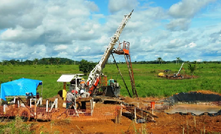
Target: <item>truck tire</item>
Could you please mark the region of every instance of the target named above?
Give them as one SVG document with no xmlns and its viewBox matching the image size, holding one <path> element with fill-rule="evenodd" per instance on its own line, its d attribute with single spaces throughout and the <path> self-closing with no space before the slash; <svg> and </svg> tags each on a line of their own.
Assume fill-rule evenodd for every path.
<svg viewBox="0 0 221 134">
<path fill-rule="evenodd" d="M 24 122 L 25 120 L 25 122 L 30 120 L 30 110 L 27 109 L 27 108 L 23 108 L 19 110 L 19 116 Z"/>
</svg>

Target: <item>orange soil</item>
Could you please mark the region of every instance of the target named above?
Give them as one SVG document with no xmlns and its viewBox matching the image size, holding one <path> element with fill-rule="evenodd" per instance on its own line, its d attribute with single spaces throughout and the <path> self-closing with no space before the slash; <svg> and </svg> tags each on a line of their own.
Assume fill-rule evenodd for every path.
<svg viewBox="0 0 221 134">
<path fill-rule="evenodd" d="M 133 121 L 124 116 L 121 117 L 119 124 L 115 123 L 115 117 L 116 115 L 115 110 L 118 105 L 108 104 L 96 103 L 93 115 L 91 116 L 85 116 L 80 113 L 80 117 L 66 116 L 65 114 L 58 118 L 57 118 L 65 109 L 60 108 L 59 112 L 54 112 L 52 121 L 48 122 L 34 122 L 34 125 L 32 125 L 32 129 L 38 134 L 42 132 L 51 133 L 73 133 L 71 134 L 78 133 L 95 133 L 99 134 L 104 133 L 127 133 L 146 132 L 156 134 L 179 134 L 183 132 L 186 133 L 196 133 L 221 132 L 221 116 L 210 117 L 209 115 L 197 116 L 188 115 L 172 114 L 170 115 L 163 112 L 154 112 L 159 117 L 155 119 L 156 123 L 152 122 L 137 124 Z M 133 103 L 142 107 L 146 103 L 148 103 L 153 100 L 159 100 L 159 98 L 137 98 L 131 99 L 133 98 L 126 97 L 124 101 L 128 103 L 135 102 Z"/>
<path fill-rule="evenodd" d="M 58 119 L 54 119 L 49 122 L 35 122 L 32 128 L 38 134 L 42 132 L 50 133 L 54 133 L 58 132 L 63 133 L 131 133 L 140 132 L 144 131 L 149 133 L 158 134 L 164 133 L 165 134 L 179 134 L 183 132 L 188 133 L 192 133 L 215 132 L 221 132 L 221 116 L 211 117 L 207 115 L 199 116 L 185 115 L 175 114 L 169 115 L 162 112 L 158 113 L 154 113 L 159 117 L 155 119 L 157 123 L 150 122 L 142 124 L 137 124 L 132 121 L 126 117 L 122 116 L 120 123 L 118 124 L 115 123 L 114 112 L 114 105 L 95 104 L 98 106 L 94 110 L 94 115 L 90 116 L 70 117 L 65 118 L 65 117 Z M 100 107 L 103 110 L 99 111 Z M 106 115 L 103 113 L 109 113 L 109 115 L 107 114 Z M 101 107 L 107 107 L 104 109 Z"/>
<path fill-rule="evenodd" d="M 191 133 L 189 134 L 196 133 L 202 133 L 221 132 L 221 115 L 213 117 L 207 115 L 197 116 L 188 115 L 172 114 L 170 115 L 163 112 L 155 112 L 154 114 L 159 117 L 154 120 L 157 122 L 150 122 L 139 124 L 133 123 L 135 122 L 122 115 L 119 124 L 115 123 L 116 109 L 120 105 L 96 103 L 95 106 L 94 111 L 92 116 L 88 116 L 80 114 L 80 117 L 68 116 L 68 117 L 64 114 L 58 118 L 60 114 L 66 110 L 59 107 L 59 111 L 53 113 L 51 122 L 42 122 L 30 121 L 27 123 L 31 124 L 31 130 L 37 134 L 42 133 L 47 133 L 51 134 L 58 133 L 70 134 L 79 133 L 95 133 L 99 134 L 106 133 L 133 133 L 140 132 L 138 133 L 146 132 L 156 134 L 170 134 Z M 127 97 L 123 100 L 128 103 L 134 102 L 135 105 L 139 105 L 139 107 L 148 106 L 152 100 L 156 101 L 161 98 L 136 98 L 132 99 L 132 98 Z"/>
</svg>

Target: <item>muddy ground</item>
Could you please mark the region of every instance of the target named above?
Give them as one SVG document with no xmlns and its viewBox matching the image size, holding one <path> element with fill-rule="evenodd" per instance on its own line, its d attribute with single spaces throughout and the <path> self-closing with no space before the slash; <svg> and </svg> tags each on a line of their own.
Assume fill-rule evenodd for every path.
<svg viewBox="0 0 221 134">
<path fill-rule="evenodd" d="M 94 111 L 92 116 L 89 115 L 79 114 L 79 117 L 69 116 L 64 115 L 66 114 L 60 115 L 66 109 L 59 108 L 58 112 L 53 113 L 53 119 L 49 122 L 38 122 L 32 121 L 29 123 L 33 123 L 32 128 L 37 134 L 42 132 L 47 133 L 73 133 L 71 134 L 78 133 L 95 133 L 99 134 L 104 133 L 143 133 L 164 134 L 170 134 L 191 133 L 189 134 L 196 133 L 206 133 L 221 132 L 221 115 L 212 117 L 208 115 L 194 116 L 190 114 L 186 115 L 174 114 L 168 114 L 158 110 L 153 112 L 158 118 L 153 119 L 157 122 L 137 123 L 133 120 L 132 120 L 127 117 L 123 116 L 120 119 L 120 123 L 115 123 L 116 115 L 116 109 L 120 106 L 115 104 L 110 104 L 96 103 L 95 106 Z M 148 103 L 153 100 L 157 101 L 160 98 L 139 98 L 141 99 L 133 98 L 135 99 L 129 98 L 125 98 L 123 102 L 138 104 L 139 102 L 139 107 L 147 106 Z M 122 111 L 125 112 L 125 110 Z"/>
</svg>

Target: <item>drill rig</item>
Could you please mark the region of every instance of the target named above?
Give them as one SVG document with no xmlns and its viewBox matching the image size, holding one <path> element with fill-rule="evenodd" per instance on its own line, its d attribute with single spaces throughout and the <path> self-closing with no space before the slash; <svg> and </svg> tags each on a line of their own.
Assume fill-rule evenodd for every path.
<svg viewBox="0 0 221 134">
<path fill-rule="evenodd" d="M 127 22 L 130 18 L 132 14 L 133 10 L 127 15 L 125 15 L 121 23 L 116 32 L 111 39 L 111 40 L 109 44 L 100 61 L 90 73 L 86 83 L 89 88 L 89 93 L 92 95 L 100 80 L 100 78 L 102 71 L 105 66 L 106 62 L 107 64 L 108 58 L 109 58 L 116 43 L 119 39 L 119 37 L 123 30 Z"/>
</svg>

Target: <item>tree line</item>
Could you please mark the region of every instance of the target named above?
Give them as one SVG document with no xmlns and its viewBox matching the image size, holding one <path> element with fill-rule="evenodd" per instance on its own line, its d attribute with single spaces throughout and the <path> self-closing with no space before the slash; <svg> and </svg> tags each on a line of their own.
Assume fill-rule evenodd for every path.
<svg viewBox="0 0 221 134">
<path fill-rule="evenodd" d="M 52 58 L 46 58 L 38 59 L 36 58 L 32 60 L 17 60 L 13 59 L 9 60 L 3 60 L 1 63 L 0 61 L 1 65 L 71 65 L 76 64 L 77 66 L 80 62 L 79 61 L 75 61 L 67 58 L 61 58 L 55 57 L 57 58 L 50 57 Z"/>
<path fill-rule="evenodd" d="M 50 57 L 51 58 L 46 58 L 38 59 L 36 58 L 32 60 L 18 60 L 14 59 L 8 60 L 2 60 L 0 63 L 2 65 L 78 65 L 82 62 L 83 62 L 87 61 L 83 59 L 81 61 L 77 61 L 70 59 L 66 58 Z M 156 60 L 152 61 L 133 61 L 132 64 L 168 64 L 172 63 L 177 64 L 185 62 L 190 63 L 195 63 L 196 61 L 191 62 L 189 61 L 184 61 L 180 59 L 182 58 L 177 57 L 177 59 L 172 61 L 165 61 L 160 57 L 159 56 Z M 207 63 L 216 63 L 220 64 L 221 62 L 219 61 L 204 61 L 200 62 L 196 62 L 199 64 L 202 63 L 206 64 Z M 125 64 L 125 62 L 123 62 L 119 61 L 118 64 Z M 109 62 L 106 64 L 114 64 L 113 62 Z M 99 63 L 97 62 L 89 62 L 92 63 Z"/>
</svg>

